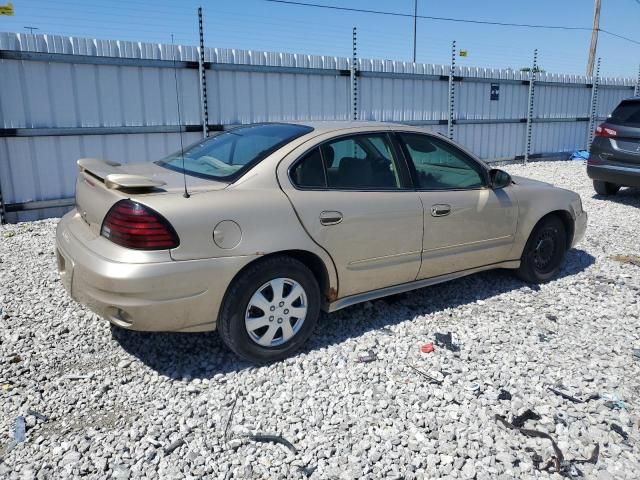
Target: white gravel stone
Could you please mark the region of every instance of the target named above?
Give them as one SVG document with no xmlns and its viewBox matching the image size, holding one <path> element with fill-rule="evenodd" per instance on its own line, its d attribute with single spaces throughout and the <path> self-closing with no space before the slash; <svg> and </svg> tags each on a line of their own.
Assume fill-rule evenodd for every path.
<svg viewBox="0 0 640 480">
<path fill-rule="evenodd" d="M 115 329 L 67 296 L 58 278 L 54 248 L 55 220 L 0 226 L 0 477 L 9 479 L 34 478 L 305 478 L 301 469 L 308 467 L 312 478 L 501 478 L 560 478 L 535 469 L 533 455 L 540 455 L 545 463 L 552 453 L 548 440 L 528 438 L 495 422 L 496 413 L 509 418 L 531 408 L 543 417 L 525 426 L 552 433 L 567 458 L 584 458 L 600 442 L 599 464 L 579 466 L 587 478 L 636 478 L 640 470 L 639 431 L 640 360 L 632 358 L 632 348 L 640 348 L 640 267 L 612 260 L 612 255 L 640 255 L 640 190 L 624 190 L 609 200 L 595 196 L 582 164 L 574 162 L 542 162 L 504 167 L 509 172 L 536 178 L 578 191 L 590 216 L 586 239 L 569 253 L 559 279 L 538 287 L 526 285 L 506 271 L 488 272 L 340 311 L 322 319 L 307 348 L 294 358 L 260 368 L 239 361 L 222 346 L 217 334 L 146 334 Z M 583 398 L 593 393 L 608 394 L 624 402 L 625 410 L 610 410 L 601 399 L 577 405 L 550 392 L 547 387 L 560 384 L 572 395 Z M 452 332 L 462 345 L 459 355 L 438 347 L 432 354 L 419 354 L 420 345 L 433 341 L 435 332 Z M 26 416 L 26 441 L 6 453 L 17 415 Z M 296 446 L 297 454 L 278 444 L 253 442 L 247 434 L 280 434 Z M 405 361 L 443 381 L 441 385 L 432 384 L 405 365 Z M 357 356 L 372 349 L 379 360 L 358 364 Z M 614 422 L 630 435 L 627 442 L 609 427 Z M 510 392 L 512 400 L 497 400 L 501 388 Z M 179 438 L 186 442 L 171 452 L 164 450 Z M 45 421 L 27 413 L 28 408 L 50 418 Z M 236 398 L 227 436 L 225 431 Z M 558 413 L 566 424 L 556 423 Z M 480 390 L 467 390 L 474 383 Z"/>
</svg>

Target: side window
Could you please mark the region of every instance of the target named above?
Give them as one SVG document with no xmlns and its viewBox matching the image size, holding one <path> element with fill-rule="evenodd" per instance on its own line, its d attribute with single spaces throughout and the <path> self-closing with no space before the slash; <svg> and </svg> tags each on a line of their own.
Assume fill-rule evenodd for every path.
<svg viewBox="0 0 640 480">
<path fill-rule="evenodd" d="M 445 142 L 427 135 L 404 133 L 400 133 L 400 138 L 415 168 L 418 178 L 419 188 L 433 190 L 462 189 L 473 189 L 482 187 L 485 183 L 482 173 L 482 167 L 456 148 Z"/>
<path fill-rule="evenodd" d="M 290 174 L 292 182 L 299 187 L 316 188 L 320 187 L 322 188 L 326 187 L 325 175 L 319 148 L 315 148 L 298 161 L 291 170 Z"/>
<path fill-rule="evenodd" d="M 401 188 L 396 159 L 393 154 L 392 149 L 385 134 L 364 134 L 340 139 L 321 146 L 323 160 L 326 167 L 327 180 L 329 188 L 344 189 L 369 189 L 392 190 Z"/>
</svg>

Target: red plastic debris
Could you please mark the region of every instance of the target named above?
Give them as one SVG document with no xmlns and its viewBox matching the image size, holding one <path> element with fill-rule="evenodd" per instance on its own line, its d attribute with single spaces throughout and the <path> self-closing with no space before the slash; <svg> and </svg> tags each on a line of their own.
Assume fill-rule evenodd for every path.
<svg viewBox="0 0 640 480">
<path fill-rule="evenodd" d="M 435 350 L 434 349 L 433 343 L 428 343 L 426 344 L 425 344 L 420 347 L 420 351 L 423 353 L 431 353 Z"/>
</svg>

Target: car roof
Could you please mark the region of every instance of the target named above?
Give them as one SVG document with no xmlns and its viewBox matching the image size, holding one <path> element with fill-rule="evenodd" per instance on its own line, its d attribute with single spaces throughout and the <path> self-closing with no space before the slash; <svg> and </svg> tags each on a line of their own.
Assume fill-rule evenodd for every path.
<svg viewBox="0 0 640 480">
<path fill-rule="evenodd" d="M 408 126 L 397 123 L 372 121 L 296 121 L 287 123 L 308 126 L 314 129 L 314 133 L 322 133 L 340 130 L 359 128 L 365 129 L 374 127 L 379 128 L 400 129 Z"/>
</svg>

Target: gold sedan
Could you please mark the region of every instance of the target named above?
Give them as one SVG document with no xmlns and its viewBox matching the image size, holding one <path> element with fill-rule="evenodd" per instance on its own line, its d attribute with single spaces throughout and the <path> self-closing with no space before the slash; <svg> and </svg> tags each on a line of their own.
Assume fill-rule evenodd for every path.
<svg viewBox="0 0 640 480">
<path fill-rule="evenodd" d="M 582 238 L 588 221 L 578 194 L 542 182 L 512 177 L 502 170 L 492 168 L 452 142 L 417 127 L 366 122 L 309 122 L 247 125 L 219 133 L 155 163 L 129 165 L 81 158 L 76 188 L 76 207 L 60 221 L 57 231 L 58 265 L 63 284 L 72 297 L 115 325 L 132 330 L 197 332 L 218 329 L 225 344 L 241 357 L 259 363 L 285 358 L 302 345 L 313 332 L 321 310 L 331 312 L 357 303 L 434 284 L 492 268 L 511 268 L 527 282 L 544 282 L 556 277 L 567 251 Z"/>
</svg>

